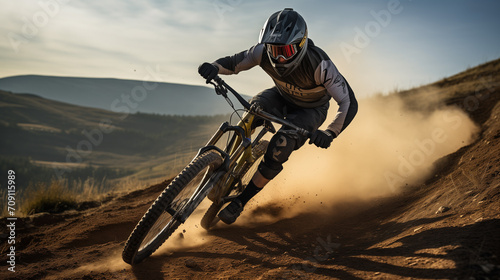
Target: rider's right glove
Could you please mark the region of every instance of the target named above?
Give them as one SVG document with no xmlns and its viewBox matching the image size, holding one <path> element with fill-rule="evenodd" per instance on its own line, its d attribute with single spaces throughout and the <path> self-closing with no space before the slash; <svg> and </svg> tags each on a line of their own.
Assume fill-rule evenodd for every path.
<svg viewBox="0 0 500 280">
<path fill-rule="evenodd" d="M 218 75 L 219 69 L 216 65 L 206 62 L 199 66 L 198 71 L 201 76 L 207 80 L 207 84 L 208 83 L 214 78 Z"/>
<path fill-rule="evenodd" d="M 309 144 L 313 144 L 313 143 L 317 146 L 321 148 L 328 148 L 331 144 L 331 143 L 336 136 L 335 133 L 329 130 L 316 130 L 312 135 L 310 139 Z"/>
</svg>

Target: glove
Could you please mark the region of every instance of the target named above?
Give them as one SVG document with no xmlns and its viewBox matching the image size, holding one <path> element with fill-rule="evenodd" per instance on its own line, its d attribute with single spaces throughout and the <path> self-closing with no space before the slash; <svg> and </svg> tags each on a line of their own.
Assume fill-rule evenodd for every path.
<svg viewBox="0 0 500 280">
<path fill-rule="evenodd" d="M 198 73 L 204 78 L 207 80 L 207 84 L 208 83 L 214 78 L 218 75 L 219 69 L 216 65 L 206 62 L 202 64 L 201 64 L 198 69 Z"/>
<path fill-rule="evenodd" d="M 313 143 L 317 146 L 321 148 L 328 148 L 331 144 L 331 143 L 336 136 L 332 131 L 328 130 L 316 130 L 310 138 L 309 144 L 313 144 Z"/>
</svg>

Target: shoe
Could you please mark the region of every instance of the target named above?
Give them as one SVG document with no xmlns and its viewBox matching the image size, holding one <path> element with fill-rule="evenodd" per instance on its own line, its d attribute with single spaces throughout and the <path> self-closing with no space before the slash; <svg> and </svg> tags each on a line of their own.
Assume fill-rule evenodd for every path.
<svg viewBox="0 0 500 280">
<path fill-rule="evenodd" d="M 243 205 L 241 201 L 237 199 L 234 199 L 230 204 L 221 211 L 219 212 L 218 216 L 220 220 L 227 224 L 231 224 L 234 223 L 239 216 L 243 210 Z"/>
</svg>

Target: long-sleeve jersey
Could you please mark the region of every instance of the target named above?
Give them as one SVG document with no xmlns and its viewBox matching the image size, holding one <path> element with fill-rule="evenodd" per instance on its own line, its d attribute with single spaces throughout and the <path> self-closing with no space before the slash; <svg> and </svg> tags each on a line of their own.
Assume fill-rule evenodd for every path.
<svg viewBox="0 0 500 280">
<path fill-rule="evenodd" d="M 313 44 L 312 40 L 308 39 L 309 40 L 306 54 L 298 66 L 289 75 L 282 77 L 276 73 L 266 52 L 264 44 L 258 44 L 253 46 L 249 49 L 233 55 L 218 59 L 214 62 L 219 68 L 219 74 L 235 74 L 258 65 L 271 77 L 283 98 L 297 106 L 305 108 L 312 108 L 324 105 L 332 98 L 336 101 L 339 107 L 336 116 L 327 129 L 333 132 L 338 136 L 347 126 L 353 119 L 357 111 L 357 102 L 353 92 L 349 85 L 325 52 Z"/>
</svg>

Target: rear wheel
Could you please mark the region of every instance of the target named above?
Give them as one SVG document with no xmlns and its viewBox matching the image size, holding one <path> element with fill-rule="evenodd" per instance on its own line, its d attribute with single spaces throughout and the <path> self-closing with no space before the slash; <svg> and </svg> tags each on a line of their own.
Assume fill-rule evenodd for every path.
<svg viewBox="0 0 500 280">
<path fill-rule="evenodd" d="M 223 162 L 221 155 L 213 151 L 208 151 L 195 158 L 169 185 L 156 200 L 142 218 L 133 231 L 127 241 L 122 254 L 123 260 L 130 264 L 134 264 L 138 263 L 149 256 L 160 247 L 177 228 L 182 223 L 174 217 L 178 211 L 182 209 L 199 186 L 205 184 L 215 171 Z"/>
<path fill-rule="evenodd" d="M 266 140 L 260 140 L 252 149 L 252 156 L 255 160 L 252 162 L 247 162 L 243 168 L 244 172 L 242 172 L 243 176 L 241 178 L 241 185 L 246 187 L 252 178 L 258 167 L 267 149 L 269 142 Z M 208 230 L 217 224 L 220 219 L 216 216 L 222 208 L 227 204 L 221 203 L 213 202 L 204 215 L 202 219 L 200 224 L 204 229 Z M 227 196 L 239 195 L 243 189 L 233 188 Z"/>
</svg>

